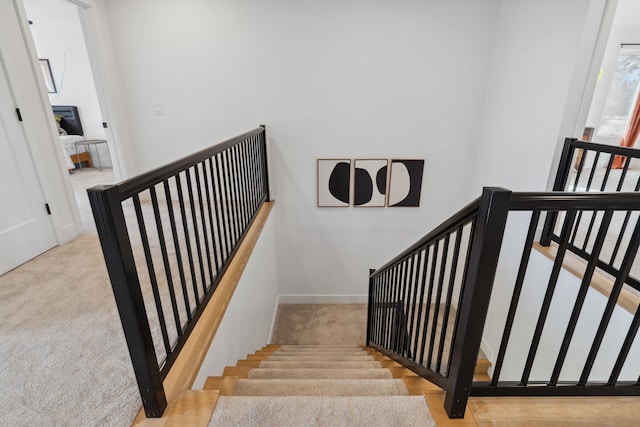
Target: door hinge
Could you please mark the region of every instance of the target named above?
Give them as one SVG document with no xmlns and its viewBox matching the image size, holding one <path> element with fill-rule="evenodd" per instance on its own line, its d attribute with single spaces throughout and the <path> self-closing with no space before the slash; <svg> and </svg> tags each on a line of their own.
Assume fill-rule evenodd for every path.
<svg viewBox="0 0 640 427">
<path fill-rule="evenodd" d="M 19 121 L 22 122 L 23 120 L 20 109 L 19 108 L 15 108 L 16 113 Z"/>
<path fill-rule="evenodd" d="M 48 203 L 45 203 L 45 207 L 48 214 L 51 215 L 51 211 L 50 207 Z"/>
<path fill-rule="evenodd" d="M 102 124 L 103 128 L 106 128 L 104 129 L 108 128 L 108 126 L 107 122 L 103 122 Z"/>
</svg>

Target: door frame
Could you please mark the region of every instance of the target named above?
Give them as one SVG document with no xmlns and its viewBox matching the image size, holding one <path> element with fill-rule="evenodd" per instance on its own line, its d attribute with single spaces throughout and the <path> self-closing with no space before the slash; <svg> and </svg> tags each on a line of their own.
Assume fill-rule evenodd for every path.
<svg viewBox="0 0 640 427">
<path fill-rule="evenodd" d="M 62 151 L 58 147 L 59 143 L 54 122 L 50 117 L 51 105 L 40 69 L 37 53 L 29 25 L 26 11 L 23 0 L 12 0 L 21 31 L 25 49 L 30 59 L 31 76 L 23 77 L 32 81 L 33 88 L 38 92 L 38 106 L 31 102 L 32 112 L 39 117 L 24 127 L 25 133 L 45 196 L 49 200 L 52 207 L 52 219 L 58 243 L 62 244 L 73 239 L 83 232 L 83 228 L 76 200 L 67 172 Z M 122 141 L 127 139 L 126 124 L 126 107 L 117 90 L 119 86 L 113 51 L 111 47 L 109 30 L 103 0 L 66 0 L 78 6 L 78 11 L 88 53 L 89 61 L 95 84 L 103 120 L 109 124 L 106 131 L 116 179 L 120 180 L 129 176 L 127 148 L 123 150 Z M 50 161 L 53 156 L 56 162 Z"/>
<path fill-rule="evenodd" d="M 576 57 L 571 85 L 566 104 L 553 158 L 549 172 L 546 187 L 548 191 L 552 191 L 564 143 L 565 138 L 570 137 L 581 138 L 584 130 L 595 91 L 597 80 L 619 0 L 591 0 L 587 12 L 582 39 Z"/>
</svg>

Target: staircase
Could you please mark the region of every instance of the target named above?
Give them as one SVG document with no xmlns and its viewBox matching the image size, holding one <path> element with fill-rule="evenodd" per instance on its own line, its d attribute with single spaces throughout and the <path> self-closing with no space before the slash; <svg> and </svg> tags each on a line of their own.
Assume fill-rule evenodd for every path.
<svg viewBox="0 0 640 427">
<path fill-rule="evenodd" d="M 183 425 L 216 427 L 221 426 L 306 426 L 358 426 L 385 425 L 414 427 L 436 425 L 425 399 L 442 395 L 441 389 L 371 348 L 350 346 L 286 345 L 270 344 L 225 369 L 222 376 L 208 378 L 202 390 L 184 390 L 177 401 L 169 406 L 163 419 L 148 419 L 140 425 L 157 426 Z M 476 372 L 486 375 L 485 366 L 479 361 Z M 439 402 L 436 412 L 443 412 Z"/>
<path fill-rule="evenodd" d="M 242 361 L 238 361 L 237 366 L 225 368 L 224 377 L 210 377 L 205 385 L 205 389 L 219 389 L 221 392 L 209 426 L 360 426 L 383 425 L 406 426 L 435 426 L 423 394 L 414 386 L 416 377 L 408 381 L 409 388 L 401 376 L 403 368 L 382 356 L 359 347 L 271 345 L 264 348 Z M 412 396 L 408 388 L 415 391 Z"/>
</svg>

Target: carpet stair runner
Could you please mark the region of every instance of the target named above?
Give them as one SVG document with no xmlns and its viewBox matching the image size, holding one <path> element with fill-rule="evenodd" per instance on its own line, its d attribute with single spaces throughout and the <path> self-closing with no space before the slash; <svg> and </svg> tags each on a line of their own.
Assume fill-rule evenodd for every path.
<svg viewBox="0 0 640 427">
<path fill-rule="evenodd" d="M 378 352 L 363 347 L 269 345 L 231 367 L 226 367 L 222 376 L 208 378 L 202 391 L 186 390 L 167 412 L 168 417 L 162 425 L 181 425 L 219 427 L 322 426 L 333 427 L 346 426 L 396 426 L 400 427 L 435 426 L 426 398 L 441 389 Z M 487 363 L 479 361 L 475 376 L 486 376 Z M 433 410 L 442 411 L 441 403 L 435 404 Z"/>
</svg>

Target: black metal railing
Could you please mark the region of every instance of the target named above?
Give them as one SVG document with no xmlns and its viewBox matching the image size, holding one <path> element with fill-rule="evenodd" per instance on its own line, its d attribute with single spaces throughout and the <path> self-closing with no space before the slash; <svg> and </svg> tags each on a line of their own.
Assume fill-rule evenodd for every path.
<svg viewBox="0 0 640 427">
<path fill-rule="evenodd" d="M 617 215 L 640 211 L 640 197 L 633 193 L 512 193 L 504 189 L 485 188 L 481 198 L 470 204 L 386 265 L 370 273 L 370 281 L 367 344 L 446 390 L 445 409 L 451 418 L 463 417 L 468 395 L 640 395 L 637 377 L 629 381 L 619 379 L 623 368 L 629 369 L 628 355 L 637 333 L 640 319 L 638 310 L 628 322 L 628 330 L 615 355 L 603 356 L 600 350 L 607 333 L 613 329 L 610 324 L 621 289 L 627 287 L 638 289 L 629 277 L 640 242 L 640 225 L 636 224 L 625 244 L 624 255 L 602 313 L 582 313 L 594 272 L 603 269 L 599 259 L 603 247 L 614 244 L 606 240 L 607 233 Z M 598 215 L 582 280 L 572 294 L 558 285 L 564 258 L 581 214 Z M 553 212 L 562 227 L 557 254 L 549 273 L 529 268 L 536 233 L 542 226 L 541 219 Z M 493 317 L 492 329 L 503 330 L 499 351 L 492 359 L 495 363 L 490 383 L 472 382 L 486 319 L 489 314 Z M 510 252 L 521 242 L 520 265 L 512 277 L 497 267 L 502 258 L 514 259 L 513 253 L 501 254 L 502 237 L 508 239 Z M 585 363 L 577 376 L 566 364 L 572 345 L 590 348 L 576 358 Z M 597 320 L 591 342 L 575 335 L 577 324 L 585 318 Z M 555 303 L 566 316 L 554 317 L 549 325 L 549 314 Z M 599 377 L 609 362 L 609 379 L 603 385 Z M 561 335 L 554 346 L 549 344 L 549 333 Z M 594 375 L 591 369 L 599 355 L 598 374 Z M 405 325 L 395 319 L 408 318 L 405 335 Z M 521 303 L 521 295 L 527 295 L 527 304 Z M 494 286 L 500 286 L 499 292 L 492 296 Z M 496 319 L 505 319 L 503 324 L 496 326 Z M 506 306 L 507 295 L 511 292 L 511 302 Z M 509 381 L 517 373 L 518 382 Z M 506 226 L 525 222 L 525 226 Z M 529 307 L 534 299 L 539 306 Z M 578 365 L 574 359 L 570 368 Z"/>
<path fill-rule="evenodd" d="M 463 416 L 478 354 L 498 256 L 507 214 L 510 192 L 499 189 L 485 188 L 481 197 L 464 208 L 401 254 L 370 275 L 368 344 L 447 391 L 445 405 L 450 416 L 458 418 Z M 398 317 L 408 318 L 407 339 L 403 331 L 396 331 Z M 400 317 L 397 311 L 405 311 Z"/>
<path fill-rule="evenodd" d="M 598 293 L 590 289 L 594 275 L 607 273 L 599 259 L 604 247 L 614 244 L 615 240 L 607 241 L 608 233 L 615 222 L 617 213 L 638 212 L 640 208 L 640 197 L 634 193 L 513 193 L 510 211 L 521 216 L 520 220 L 528 219 L 527 233 L 521 248 L 521 261 L 513 285 L 500 344 L 490 382 L 476 382 L 471 389 L 471 396 L 485 396 L 622 395 L 640 395 L 639 372 L 637 361 L 628 358 L 640 324 L 640 310 L 630 315 L 621 313 L 614 319 L 618 299 L 623 288 L 639 290 L 629 275 L 635 261 L 640 243 L 640 224 L 636 223 L 628 238 L 617 274 L 611 277 L 612 287 L 603 304 Z M 593 229 L 593 237 L 580 279 L 560 277 L 580 215 L 589 213 L 601 217 Z M 549 272 L 532 270 L 531 259 L 536 230 L 540 227 L 543 213 L 558 213 L 556 219 L 561 227 L 557 251 Z M 520 312 L 534 303 L 536 307 L 533 317 Z M 623 331 L 624 338 L 615 339 L 614 335 Z M 602 346 L 607 338 L 607 348 Z"/>
<path fill-rule="evenodd" d="M 261 127 L 161 167 L 114 185 L 93 187 L 88 192 L 110 279 L 146 415 L 150 417 L 161 417 L 167 404 L 162 383 L 213 293 L 262 204 L 269 199 L 265 128 Z"/>
<path fill-rule="evenodd" d="M 640 150 L 632 148 L 599 144 L 571 139 L 566 139 L 561 156 L 553 190 L 564 192 L 638 192 L 640 188 Z M 606 240 L 610 240 L 615 237 L 615 244 L 606 246 L 599 256 L 598 267 L 611 275 L 618 275 L 625 247 L 629 240 L 630 234 L 638 221 L 638 215 L 628 211 L 615 215 L 623 217 L 619 221 L 615 217 Z M 584 259 L 590 258 L 594 232 L 602 220 L 602 213 L 589 212 L 578 212 L 575 226 L 567 244 L 567 250 Z M 561 222 L 557 212 L 550 212 L 546 217 L 540 242 L 543 246 L 549 246 L 553 242 L 559 243 L 560 239 Z M 636 287 L 640 287 L 640 265 L 637 272 L 632 270 L 629 280 Z"/>
</svg>

